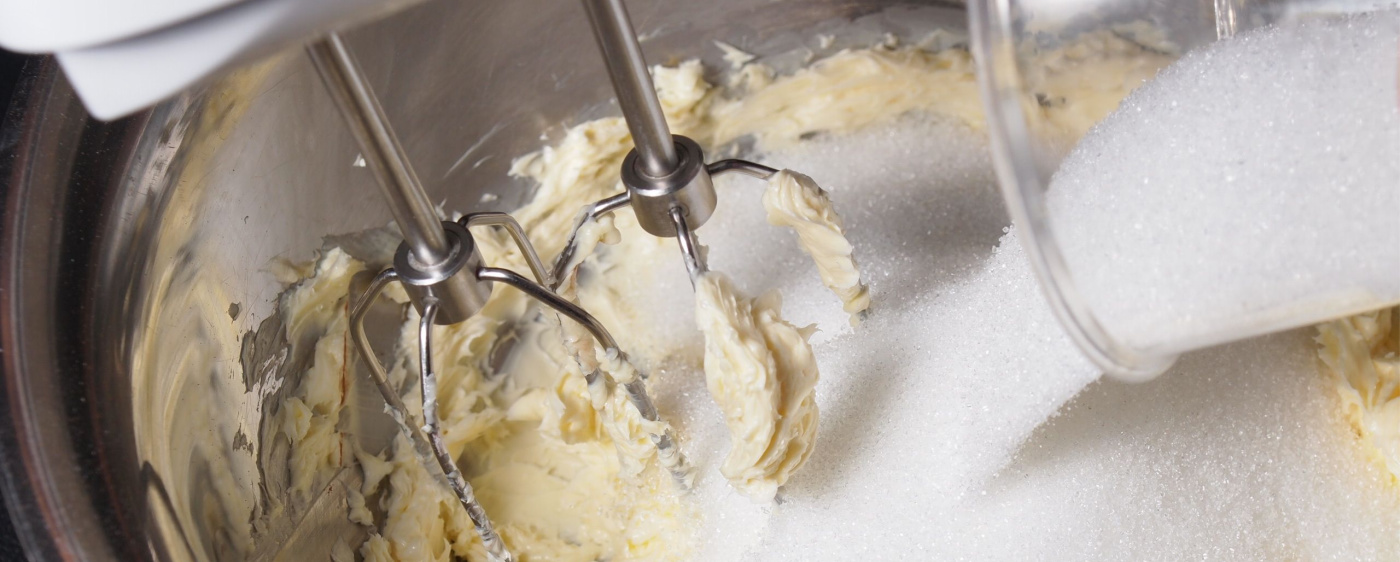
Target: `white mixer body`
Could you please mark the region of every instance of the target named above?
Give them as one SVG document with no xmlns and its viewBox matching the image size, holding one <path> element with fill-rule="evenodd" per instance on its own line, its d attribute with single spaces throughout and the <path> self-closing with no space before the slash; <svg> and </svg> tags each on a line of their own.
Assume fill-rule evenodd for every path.
<svg viewBox="0 0 1400 562">
<path fill-rule="evenodd" d="M 168 98 L 207 77 L 267 55 L 321 34 L 380 17 L 411 4 L 416 0 L 211 0 L 135 2 L 107 2 L 100 0 L 65 0 L 57 2 L 9 2 L 0 4 L 0 47 L 29 52 L 54 52 L 87 109 L 97 118 L 107 120 L 123 117 Z"/>
</svg>

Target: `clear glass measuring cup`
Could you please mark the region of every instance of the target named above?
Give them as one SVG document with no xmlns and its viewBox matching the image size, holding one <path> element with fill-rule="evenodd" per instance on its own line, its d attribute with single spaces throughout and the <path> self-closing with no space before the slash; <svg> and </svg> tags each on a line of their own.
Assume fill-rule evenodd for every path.
<svg viewBox="0 0 1400 562">
<path fill-rule="evenodd" d="M 1042 108 L 1057 102 L 1045 95 L 1065 79 L 1049 67 L 1063 49 L 1096 33 L 1108 33 L 1168 59 L 1259 28 L 1396 8 L 1396 1 L 1274 0 L 975 0 L 969 4 L 972 35 L 998 176 L 1016 231 L 1054 312 L 1077 345 L 1104 371 L 1123 380 L 1147 380 L 1165 371 L 1183 351 L 1301 326 L 1400 303 L 1400 193 L 1384 192 L 1377 200 L 1387 213 L 1395 207 L 1389 230 L 1378 231 L 1364 264 L 1346 264 L 1346 255 L 1356 248 L 1341 248 L 1327 283 L 1315 278 L 1318 264 L 1290 263 L 1289 248 L 1274 247 L 1285 240 L 1325 246 L 1340 230 L 1291 225 L 1274 215 L 1250 222 L 1250 213 L 1271 214 L 1267 208 L 1244 209 L 1239 236 L 1220 234 L 1208 249 L 1171 248 L 1180 241 L 1167 236 L 1119 263 L 1089 254 L 1111 251 L 1113 240 L 1101 239 L 1123 231 L 1087 225 L 1066 205 L 1058 205 L 1052 184 L 1084 132 L 1051 118 Z M 1173 272 L 1210 261 L 1199 252 L 1229 252 L 1245 258 L 1219 272 L 1226 281 L 1216 286 L 1187 286 L 1201 279 L 1173 281 Z M 1151 190 L 1137 189 L 1122 196 L 1136 200 L 1108 207 L 1120 216 L 1119 228 L 1143 227 L 1133 221 L 1155 218 Z M 1156 68 L 1114 68 L 1126 80 L 1150 78 Z M 1392 47 L 1397 62 L 1376 71 L 1390 74 L 1392 87 L 1400 64 L 1400 48 Z M 1250 238 L 1249 228 L 1270 228 L 1278 233 Z M 1184 216 L 1177 227 L 1188 227 L 1196 217 Z M 1221 97 L 1219 104 L 1253 102 Z M 1399 176 L 1387 188 L 1400 192 Z"/>
</svg>

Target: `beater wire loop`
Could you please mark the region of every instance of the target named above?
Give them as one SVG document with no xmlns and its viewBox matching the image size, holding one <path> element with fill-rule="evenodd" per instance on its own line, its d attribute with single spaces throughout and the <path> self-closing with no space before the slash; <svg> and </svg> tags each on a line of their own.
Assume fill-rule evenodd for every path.
<svg viewBox="0 0 1400 562">
<path fill-rule="evenodd" d="M 400 281 L 397 272 L 390 267 L 378 273 L 362 295 L 355 300 L 351 310 L 350 331 L 356 350 L 368 368 L 372 379 L 389 407 L 390 414 L 405 432 L 417 443 L 426 443 L 449 486 L 468 515 L 489 556 L 499 562 L 513 562 L 514 558 L 494 528 L 484 509 L 476 499 L 472 487 L 464 478 L 447 449 L 438 427 L 436 411 L 436 376 L 432 369 L 431 354 L 431 327 L 438 310 L 437 298 L 430 296 L 424 299 L 424 310 L 419 329 L 420 386 L 423 402 L 423 424 L 415 423 L 397 391 L 389 383 L 385 369 L 376 356 L 364 329 L 364 319 L 374 302 L 391 281 Z"/>
</svg>

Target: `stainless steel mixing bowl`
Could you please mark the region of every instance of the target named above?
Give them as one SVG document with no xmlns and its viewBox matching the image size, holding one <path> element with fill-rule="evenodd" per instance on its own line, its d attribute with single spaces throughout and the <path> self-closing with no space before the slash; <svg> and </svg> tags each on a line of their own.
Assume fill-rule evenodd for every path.
<svg viewBox="0 0 1400 562">
<path fill-rule="evenodd" d="M 301 543 L 290 531 L 328 508 L 287 501 L 276 436 L 263 423 L 293 381 L 285 379 L 302 360 L 280 337 L 274 304 L 283 287 L 272 273 L 278 261 L 310 259 L 324 236 L 383 225 L 390 219 L 366 169 L 354 166 L 357 150 L 302 51 L 294 49 L 210 83 L 141 115 L 110 124 L 89 120 L 52 60 L 31 64 L 0 134 L 0 340 L 5 384 L 0 409 L 0 467 L 6 499 L 30 558 L 43 560 L 325 558 L 325 544 Z M 579 4 L 556 0 L 432 2 L 354 32 L 349 36 L 430 193 L 458 210 L 512 209 L 528 197 L 528 185 L 505 176 L 510 161 L 583 117 L 617 112 Z M 867 43 L 886 30 L 914 40 L 934 29 L 964 26 L 960 2 L 804 0 L 635 1 L 630 6 L 652 63 L 699 56 L 722 67 L 716 39 L 762 54 L 799 53 L 825 32 L 848 44 Z M 230 526 L 253 525 L 254 544 L 239 544 Z"/>
</svg>

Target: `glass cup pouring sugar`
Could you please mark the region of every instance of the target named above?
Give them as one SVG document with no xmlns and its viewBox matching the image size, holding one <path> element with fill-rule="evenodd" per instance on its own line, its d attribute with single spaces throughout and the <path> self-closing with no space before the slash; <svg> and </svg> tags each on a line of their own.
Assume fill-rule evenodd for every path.
<svg viewBox="0 0 1400 562">
<path fill-rule="evenodd" d="M 999 180 L 1020 240 L 1056 315 L 1075 343 L 1105 372 L 1125 380 L 1147 380 L 1165 371 L 1181 352 L 1400 304 L 1400 15 L 1396 2 L 1359 1 L 987 0 L 971 3 L 973 39 Z M 1163 54 L 1181 57 L 1141 86 L 1085 134 L 1054 120 L 1046 109 L 1061 101 L 1052 94 L 1069 83 L 1092 89 L 1096 81 L 1067 73 L 1089 69 L 1099 80 L 1138 79 L 1120 65 L 1093 69 L 1084 57 L 1067 62 L 1065 50 L 1103 37 L 1130 41 L 1146 57 Z"/>
</svg>

